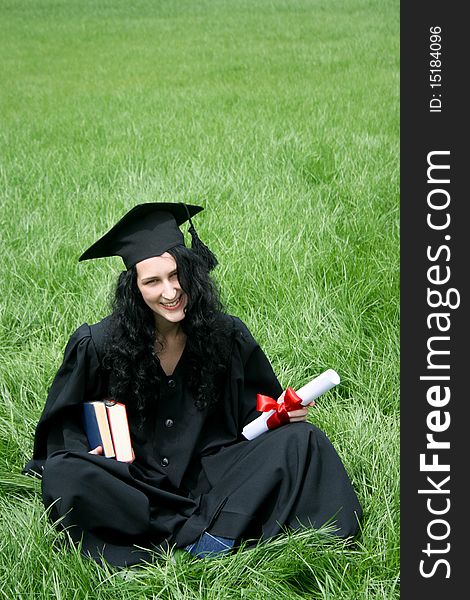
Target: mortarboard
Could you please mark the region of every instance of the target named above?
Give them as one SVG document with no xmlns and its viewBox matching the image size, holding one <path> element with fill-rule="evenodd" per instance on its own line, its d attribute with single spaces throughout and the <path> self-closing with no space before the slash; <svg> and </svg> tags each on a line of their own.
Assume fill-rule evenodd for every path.
<svg viewBox="0 0 470 600">
<path fill-rule="evenodd" d="M 178 226 L 189 220 L 190 224 L 189 232 L 192 238 L 192 249 L 206 261 L 209 271 L 217 265 L 217 259 L 209 249 L 200 240 L 192 223 L 191 217 L 202 211 L 203 207 L 181 203 L 144 203 L 134 207 L 127 213 L 106 233 L 91 246 L 80 256 L 79 261 L 110 256 L 121 256 L 128 270 L 137 263 L 148 258 L 160 255 L 178 245 L 184 245 L 184 236 Z"/>
</svg>

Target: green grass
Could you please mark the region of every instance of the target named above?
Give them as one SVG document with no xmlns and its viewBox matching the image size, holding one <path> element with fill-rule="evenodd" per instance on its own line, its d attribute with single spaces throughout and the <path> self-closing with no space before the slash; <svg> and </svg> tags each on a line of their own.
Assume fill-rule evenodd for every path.
<svg viewBox="0 0 470 600">
<path fill-rule="evenodd" d="M 203 1 L 137 0 L 0 0 L 2 68 L 0 72 L 0 219 L 1 223 L 0 326 L 0 597 L 8 599 L 158 598 L 167 599 L 398 599 L 399 547 L 399 254 L 398 250 L 399 138 L 399 2 L 384 0 Z M 353 547 L 332 541 L 320 531 L 296 534 L 213 561 L 197 561 L 178 553 L 125 576 L 99 568 L 75 551 L 66 551 L 43 511 L 38 483 L 19 474 L 31 451 L 34 428 L 69 335 L 81 322 L 95 322 L 107 314 L 114 281 L 122 267 L 118 258 L 77 264 L 79 254 L 135 203 L 167 200 L 199 203 L 206 207 L 196 224 L 199 234 L 220 258 L 216 274 L 228 310 L 244 320 L 269 356 L 283 386 L 299 387 L 329 366 L 338 370 L 342 383 L 319 400 L 310 418 L 332 439 L 352 479 L 364 510 L 361 534 Z"/>
</svg>

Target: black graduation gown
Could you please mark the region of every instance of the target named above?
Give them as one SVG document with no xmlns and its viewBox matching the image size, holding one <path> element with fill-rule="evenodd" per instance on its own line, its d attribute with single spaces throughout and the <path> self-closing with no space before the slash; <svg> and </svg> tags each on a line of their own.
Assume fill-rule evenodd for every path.
<svg viewBox="0 0 470 600">
<path fill-rule="evenodd" d="M 260 414 L 256 411 L 256 393 L 278 398 L 282 389 L 267 358 L 244 324 L 236 317 L 227 316 L 227 329 L 232 332 L 231 358 L 222 399 L 216 408 L 199 411 L 186 384 L 188 363 L 185 351 L 171 377 L 162 373 L 164 383 L 155 412 L 142 429 L 130 417 L 130 424 L 135 460 L 130 464 L 90 454 L 81 422 L 81 405 L 85 401 L 102 399 L 108 395 L 106 371 L 100 365 L 109 317 L 94 325 L 83 324 L 71 337 L 66 348 L 63 362 L 52 384 L 43 413 L 36 428 L 33 457 L 23 471 L 41 474 L 44 505 L 50 508 L 50 518 L 67 529 L 74 542 L 82 541 L 82 551 L 100 563 L 101 557 L 116 566 L 132 565 L 150 557 L 147 548 L 169 545 L 181 548 L 193 542 L 204 531 L 234 539 L 268 538 L 280 533 L 283 527 L 320 526 L 333 519 L 340 537 L 353 536 L 357 530 L 361 508 L 346 472 L 335 450 L 323 432 L 308 423 L 289 424 L 248 441 L 241 436 L 242 427 Z"/>
</svg>

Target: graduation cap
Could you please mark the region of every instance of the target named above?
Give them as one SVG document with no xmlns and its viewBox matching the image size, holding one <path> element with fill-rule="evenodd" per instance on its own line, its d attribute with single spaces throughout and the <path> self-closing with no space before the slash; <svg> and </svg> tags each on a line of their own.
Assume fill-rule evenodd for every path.
<svg viewBox="0 0 470 600">
<path fill-rule="evenodd" d="M 79 261 L 110 256 L 121 256 L 128 270 L 137 263 L 150 257 L 159 256 L 170 249 L 178 245 L 184 245 L 184 237 L 179 226 L 189 220 L 190 225 L 189 230 L 192 240 L 191 247 L 206 263 L 209 270 L 213 269 L 217 264 L 217 259 L 207 246 L 201 242 L 194 227 L 191 218 L 201 211 L 203 207 L 181 203 L 144 203 L 134 207 L 121 218 L 119 222 L 115 225 L 80 256 Z"/>
</svg>

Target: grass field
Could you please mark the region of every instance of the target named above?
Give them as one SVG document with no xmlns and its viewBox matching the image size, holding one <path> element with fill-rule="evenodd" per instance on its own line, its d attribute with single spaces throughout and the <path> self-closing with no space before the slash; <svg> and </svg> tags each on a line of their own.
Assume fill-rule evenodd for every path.
<svg viewBox="0 0 470 600">
<path fill-rule="evenodd" d="M 399 598 L 399 208 L 399 3 L 395 0 L 180 0 L 0 0 L 0 118 L 1 298 L 0 349 L 0 598 L 13 599 L 302 599 L 354 600 Z M 200 236 L 220 258 L 216 274 L 228 311 L 244 320 L 269 356 L 282 384 L 298 387 L 328 367 L 336 368 L 343 382 L 318 401 L 310 419 L 327 433 L 344 461 L 364 509 L 361 533 L 353 547 L 332 541 L 320 532 L 303 532 L 217 560 L 198 561 L 179 554 L 127 575 L 104 570 L 72 551 L 57 550 L 57 535 L 43 512 L 38 482 L 19 474 L 31 452 L 33 431 L 70 333 L 83 322 L 94 323 L 108 313 L 112 287 L 122 265 L 118 258 L 77 264 L 77 256 L 135 203 L 182 200 L 206 206 L 196 225 Z"/>
</svg>

